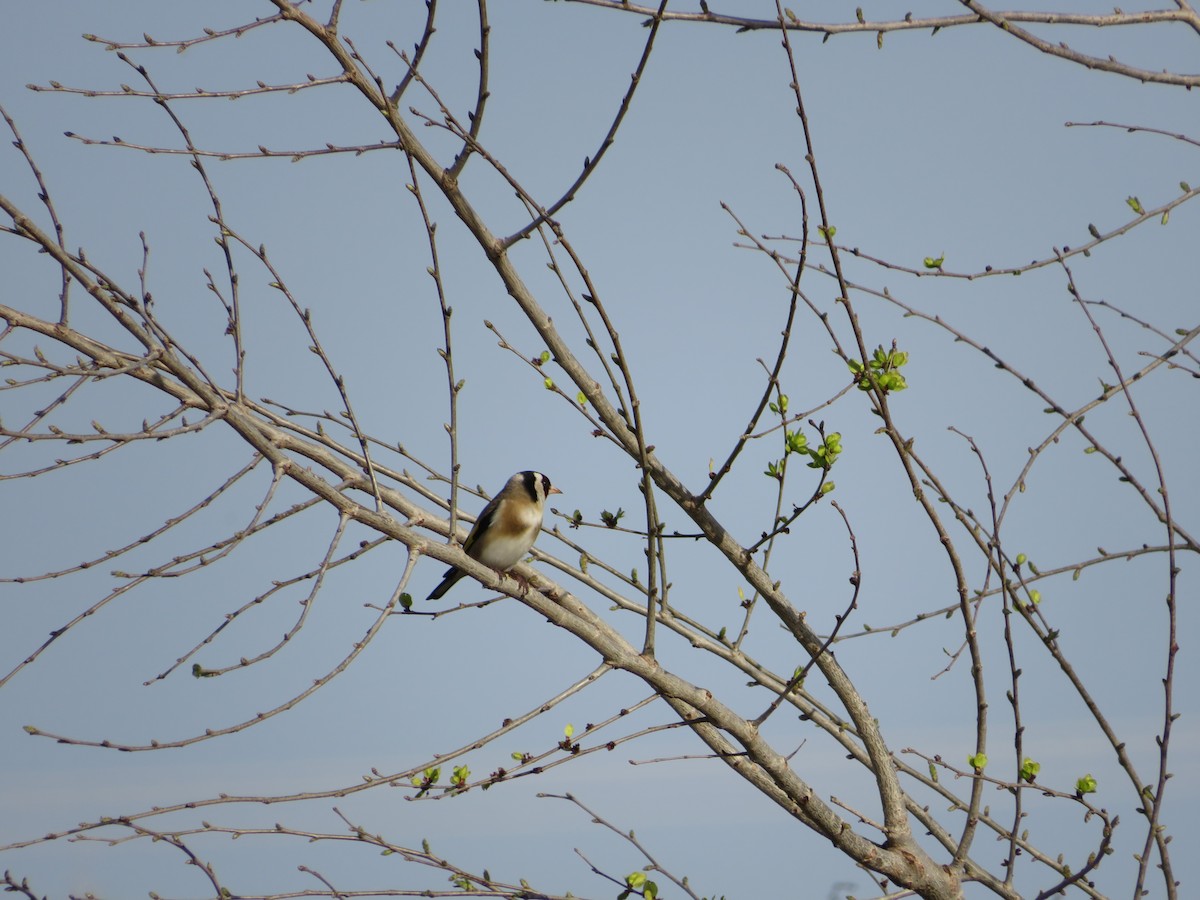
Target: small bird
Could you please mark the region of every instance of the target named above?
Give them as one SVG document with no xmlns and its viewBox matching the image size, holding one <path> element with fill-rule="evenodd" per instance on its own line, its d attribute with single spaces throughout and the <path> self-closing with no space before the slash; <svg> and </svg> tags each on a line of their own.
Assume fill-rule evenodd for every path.
<svg viewBox="0 0 1200 900">
<path fill-rule="evenodd" d="M 480 513 L 463 546 L 464 553 L 502 574 L 514 567 L 532 548 L 542 525 L 545 501 L 551 495 L 561 493 L 544 474 L 533 471 L 522 471 L 513 475 Z M 450 567 L 441 582 L 426 600 L 438 600 L 467 573 L 455 567 Z"/>
</svg>

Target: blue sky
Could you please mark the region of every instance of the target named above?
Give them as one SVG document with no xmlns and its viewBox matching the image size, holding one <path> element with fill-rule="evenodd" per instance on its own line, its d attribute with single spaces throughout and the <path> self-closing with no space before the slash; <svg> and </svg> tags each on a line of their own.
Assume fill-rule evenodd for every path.
<svg viewBox="0 0 1200 900">
<path fill-rule="evenodd" d="M 151 805 L 229 793 L 278 794 L 351 785 L 367 770 L 398 771 L 463 743 L 543 701 L 597 665 L 596 654 L 512 601 L 445 618 L 392 620 L 350 669 L 293 711 L 245 732 L 171 752 L 122 754 L 29 738 L 22 725 L 91 740 L 173 740 L 234 723 L 291 697 L 342 659 L 394 588 L 405 554 L 394 542 L 331 574 L 303 632 L 270 662 L 214 680 L 176 676 L 142 687 L 246 601 L 314 565 L 332 538 L 337 517 L 316 510 L 202 571 L 132 591 L 78 627 L 0 691 L 0 844 Z M 1199 181 L 1194 146 L 1163 136 L 1063 124 L 1102 120 L 1196 134 L 1191 94 L 1073 67 L 983 27 L 908 34 L 792 39 L 836 242 L 913 269 L 944 253 L 947 272 L 1019 266 L 1129 222 L 1128 196 L 1153 209 Z M 787 283 L 768 259 L 746 248 L 723 202 L 757 235 L 799 234 L 799 204 L 778 163 L 809 183 L 779 36 L 676 23 L 665 27 L 618 142 L 561 220 L 620 330 L 658 456 L 694 489 L 743 428 L 784 322 Z M 461 864 L 583 896 L 610 896 L 571 849 L 620 876 L 642 860 L 567 804 L 534 795 L 571 790 L 707 895 L 870 896 L 867 878 L 712 760 L 628 763 L 701 752 L 699 743 L 675 730 L 531 778 L 450 801 L 406 802 L 393 790 L 307 806 L 240 810 L 237 819 L 341 831 L 333 805 L 400 842 L 432 845 Z M 232 366 L 222 315 L 202 271 L 222 271 L 204 190 L 182 157 L 82 145 L 62 133 L 177 147 L 179 137 L 147 102 L 32 93 L 25 83 L 114 88 L 137 75 L 81 32 L 119 39 L 183 37 L 245 21 L 248 5 L 54 2 L 22 5 L 0 37 L 0 97 L 44 172 L 69 238 L 116 279 L 135 284 L 146 233 L 157 312 L 220 379 Z M 231 227 L 268 250 L 343 375 L 365 429 L 444 472 L 448 459 L 441 322 L 403 157 L 388 153 L 208 164 Z M 495 491 L 515 469 L 542 469 L 566 492 L 555 505 L 566 511 L 640 510 L 636 471 L 495 339 L 485 318 L 527 357 L 543 348 L 481 255 L 426 181 L 454 320 L 463 482 Z M 525 1 L 492 8 L 493 67 L 483 143 L 534 196 L 552 201 L 597 150 L 647 34 L 636 17 L 572 4 Z M 233 436 L 213 429 L 30 480 L 4 481 L 3 574 L 15 577 L 68 567 L 142 535 L 203 497 L 249 458 Z M 854 297 L 867 342 L 909 350 L 908 390 L 892 399 L 899 422 L 962 505 L 987 509 L 978 461 L 950 425 L 975 437 L 1002 492 L 1057 422 L 1020 383 L 938 328 L 864 292 Z M 1074 409 L 1114 379 L 1058 268 L 972 280 L 913 277 L 845 256 L 848 278 L 952 323 Z M 1044 610 L 1149 778 L 1161 719 L 1166 560 L 1151 555 L 1043 583 Z M 832 476 L 865 560 L 861 605 L 850 626 L 882 628 L 955 602 L 946 564 L 865 404 L 855 394 L 818 414 L 847 446 Z M 1005 526 L 1006 545 L 1046 569 L 1162 541 L 1164 531 L 1109 467 L 1070 431 L 1036 465 Z M 961 640 L 961 624 L 941 619 L 901 633 L 847 641 L 836 648 L 897 750 L 913 746 L 961 765 L 971 747 L 972 698 L 965 663 L 934 680 Z M 1052 661 L 1024 634 L 1019 640 L 1027 746 L 1056 788 L 1092 771 L 1102 786 L 1096 802 L 1121 814 L 1118 853 L 1096 873 L 1102 891 L 1124 897 L 1142 828 L 1123 777 Z M 1170 331 L 1196 326 L 1197 213 L 1187 204 L 1071 262 L 1078 288 Z M 199 146 L 234 152 L 372 142 L 387 136 L 374 114 L 342 87 L 282 96 L 176 103 Z M 0 859 L 40 893 L 199 895 L 206 885 L 160 847 L 58 842 Z M 307 410 L 339 409 L 339 397 L 268 276 L 241 253 L 249 393 Z M 296 82 L 331 70 L 315 43 L 293 28 L 275 26 L 232 40 L 138 56 L 168 91 Z M 272 840 L 203 842 L 241 892 L 315 885 L 295 872 L 300 863 L 391 886 L 425 877 L 369 853 Z M 771 569 L 822 632 L 845 607 L 852 561 L 840 518 L 825 503 L 797 522 Z M 56 628 L 120 583 L 105 565 L 74 577 L 1 588 L 0 670 L 7 672 Z M 1162 367 L 1135 390 L 1184 526 L 1196 526 L 1194 379 Z M 1194 576 L 1182 559 L 1175 766 L 1164 818 L 1181 848 L 1198 840 Z M 648 690 L 619 673 L 512 737 L 467 758 L 478 775 L 640 700 Z M 713 627 L 737 628 L 739 576 L 691 543 L 671 548 L 675 603 Z M 819 793 L 873 809 L 869 785 L 828 741 L 782 710 L 767 727 Z M 770 522 L 775 485 L 761 474 L 779 444 L 757 441 L 714 501 L 714 512 L 747 544 Z M 847 382 L 818 321 L 801 315 L 782 378 L 794 409 L 817 407 Z M 270 483 L 264 466 L 179 534 L 118 564 L 135 572 L 243 526 Z M 385 40 L 407 48 L 419 35 L 421 4 L 346 3 L 344 30 L 387 79 L 401 71 Z M 459 115 L 474 101 L 476 24 L 457 10 L 444 12 L 425 76 Z M 1196 54 L 1182 27 L 1062 32 L 1073 47 L 1185 72 Z M 263 651 L 293 624 L 305 583 L 248 614 L 196 658 L 214 668 Z M 134 430 L 164 402 L 114 381 L 89 386 L 59 425 Z M 53 315 L 57 279 L 44 260 L 7 235 L 0 248 L 7 303 Z M 1012 770 L 1001 616 L 991 608 L 982 617 L 994 727 L 990 756 Z M 1095 838 L 1076 807 L 1033 800 L 1029 829 L 1048 851 L 1079 859 Z M 663 640 L 663 662 L 752 716 L 763 697 L 675 640 Z M 522 275 L 567 335 L 579 332 L 537 240 L 513 249 Z M 522 224 L 511 190 L 476 159 L 462 184 L 501 235 Z M 1149 455 L 1124 407 L 1114 401 L 1088 417 L 1096 432 L 1149 481 Z M 1135 324 L 1095 311 L 1127 372 L 1166 344 Z M 792 670 L 798 649 L 758 611 L 750 649 L 780 671 Z M 590 531 L 570 534 L 623 571 L 645 563 L 637 540 Z M 0 152 L 0 193 L 40 213 L 24 160 Z M 14 444 L 0 457 L 5 475 L 62 451 Z M 58 393 L 51 388 L 27 401 L 0 394 L 6 427 Z M 810 271 L 803 289 L 829 309 L 835 284 Z M 411 590 L 423 598 L 443 568 L 422 560 Z M 117 339 L 76 295 L 77 322 Z M 652 706 L 619 733 L 671 719 Z M 573 564 L 577 554 L 545 535 L 538 547 Z M 405 102 L 433 115 L 437 106 L 414 89 Z M 464 581 L 451 600 L 481 599 L 480 587 Z M 305 499 L 285 483 L 272 509 Z M 973 588 L 986 574 L 978 554 L 967 559 Z M 641 624 L 610 614 L 633 641 Z M 797 479 L 787 499 L 798 502 L 812 486 Z M 346 547 L 373 535 L 353 526 Z"/>
</svg>

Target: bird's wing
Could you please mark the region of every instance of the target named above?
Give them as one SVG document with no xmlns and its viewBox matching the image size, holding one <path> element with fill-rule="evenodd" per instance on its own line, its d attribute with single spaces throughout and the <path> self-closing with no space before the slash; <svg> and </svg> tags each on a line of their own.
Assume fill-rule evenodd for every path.
<svg viewBox="0 0 1200 900">
<path fill-rule="evenodd" d="M 480 534 L 487 530 L 493 523 L 499 510 L 501 494 L 497 494 L 486 505 L 478 517 L 463 545 L 463 550 L 469 555 Z"/>
</svg>

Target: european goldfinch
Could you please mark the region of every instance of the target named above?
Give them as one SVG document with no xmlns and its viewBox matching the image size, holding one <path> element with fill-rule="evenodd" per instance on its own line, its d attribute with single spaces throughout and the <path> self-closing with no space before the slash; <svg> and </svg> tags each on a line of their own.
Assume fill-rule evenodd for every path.
<svg viewBox="0 0 1200 900">
<path fill-rule="evenodd" d="M 543 473 L 524 470 L 513 475 L 481 512 L 463 545 L 464 553 L 502 574 L 516 565 L 532 548 L 542 525 L 545 501 L 550 495 L 561 493 Z M 440 583 L 426 600 L 438 600 L 467 573 L 455 567 L 450 567 Z"/>
</svg>

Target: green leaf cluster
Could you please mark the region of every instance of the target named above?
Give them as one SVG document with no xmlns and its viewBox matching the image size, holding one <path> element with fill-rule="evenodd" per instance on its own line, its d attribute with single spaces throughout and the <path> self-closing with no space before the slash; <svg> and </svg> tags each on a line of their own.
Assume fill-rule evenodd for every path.
<svg viewBox="0 0 1200 900">
<path fill-rule="evenodd" d="M 781 481 L 786 470 L 786 459 L 788 455 L 797 454 L 809 457 L 807 467 L 817 469 L 830 469 L 842 451 L 840 433 L 835 432 L 825 436 L 820 444 L 810 446 L 807 438 L 800 429 L 785 429 L 785 458 L 769 462 L 764 474 Z"/>
<path fill-rule="evenodd" d="M 627 888 L 618 895 L 618 900 L 626 900 L 631 896 L 636 895 L 649 900 L 655 900 L 658 895 L 658 887 L 655 882 L 648 880 L 643 872 L 636 871 L 626 876 L 625 881 Z"/>
<path fill-rule="evenodd" d="M 808 452 L 807 441 L 806 435 L 800 429 L 792 430 L 785 429 L 785 449 L 786 453 L 790 454 L 794 453 L 803 454 Z"/>
<path fill-rule="evenodd" d="M 909 361 L 909 354 L 905 351 L 898 350 L 893 342 L 892 348 L 887 350 L 881 345 L 876 348 L 865 364 L 854 359 L 849 360 L 848 364 L 860 390 L 868 391 L 875 387 L 884 393 L 900 391 L 907 388 L 906 380 L 900 370 Z"/>
<path fill-rule="evenodd" d="M 417 787 L 426 790 L 437 783 L 440 778 L 440 767 L 432 767 L 424 770 L 422 774 L 412 778 L 412 784 Z"/>
<path fill-rule="evenodd" d="M 806 452 L 812 458 L 808 464 L 810 468 L 830 469 L 842 451 L 840 433 L 834 432 L 825 436 L 821 444 L 815 447 L 807 448 Z"/>
<path fill-rule="evenodd" d="M 767 469 L 763 472 L 766 476 L 782 481 L 785 473 L 787 457 L 794 454 L 809 457 L 807 464 L 810 468 L 828 470 L 841 452 L 840 433 L 833 433 L 823 437 L 820 445 L 810 445 L 807 435 L 799 428 L 792 429 L 784 427 L 784 457 L 778 460 L 768 462 Z M 771 412 L 786 420 L 789 401 L 788 395 L 780 394 L 777 401 L 773 401 L 768 405 Z"/>
</svg>

